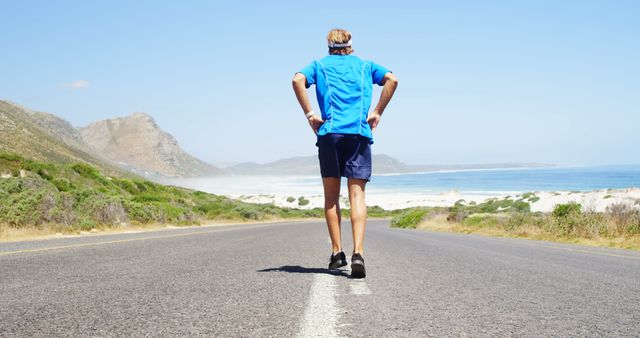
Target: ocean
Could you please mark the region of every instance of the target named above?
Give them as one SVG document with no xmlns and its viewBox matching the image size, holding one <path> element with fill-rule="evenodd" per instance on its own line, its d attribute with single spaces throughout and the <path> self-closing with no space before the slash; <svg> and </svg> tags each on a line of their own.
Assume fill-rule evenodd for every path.
<svg viewBox="0 0 640 338">
<path fill-rule="evenodd" d="M 587 191 L 605 189 L 620 189 L 636 187 L 640 187 L 640 165 L 626 165 L 622 166 L 570 167 L 524 169 L 509 169 L 475 170 L 405 174 L 380 175 L 372 178 L 372 185 L 381 190 L 409 192 L 439 192 L 455 190 L 464 193 L 480 193 L 547 191 Z"/>
<path fill-rule="evenodd" d="M 464 194 L 487 195 L 500 195 L 538 191 L 586 191 L 608 189 L 640 188 L 640 165 L 570 167 L 467 170 L 433 172 L 374 175 L 367 187 L 367 192 L 378 193 L 402 193 L 435 194 L 452 191 L 456 191 Z M 261 195 L 284 194 L 289 195 L 322 194 L 321 179 L 315 176 L 226 176 L 219 177 L 170 180 L 166 183 L 218 194 L 233 195 Z"/>
</svg>

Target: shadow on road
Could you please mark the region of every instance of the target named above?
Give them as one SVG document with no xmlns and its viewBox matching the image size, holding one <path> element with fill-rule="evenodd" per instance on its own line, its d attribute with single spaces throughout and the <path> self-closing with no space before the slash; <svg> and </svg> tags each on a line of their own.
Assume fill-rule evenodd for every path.
<svg viewBox="0 0 640 338">
<path fill-rule="evenodd" d="M 311 273 L 318 274 L 322 273 L 327 274 L 338 276 L 350 277 L 349 274 L 342 270 L 331 270 L 324 268 L 308 268 L 300 266 L 292 266 L 287 265 L 276 268 L 268 268 L 256 271 L 261 272 L 277 272 L 300 273 Z"/>
</svg>

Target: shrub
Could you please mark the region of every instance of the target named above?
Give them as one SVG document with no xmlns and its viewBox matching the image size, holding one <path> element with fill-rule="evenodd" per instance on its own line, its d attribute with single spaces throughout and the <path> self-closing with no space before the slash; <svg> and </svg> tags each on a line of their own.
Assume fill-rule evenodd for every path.
<svg viewBox="0 0 640 338">
<path fill-rule="evenodd" d="M 290 203 L 293 203 L 296 199 L 292 196 L 288 196 L 290 197 L 287 197 L 286 201 Z"/>
<path fill-rule="evenodd" d="M 447 221 L 452 222 L 462 222 L 465 218 L 469 216 L 469 212 L 467 210 L 459 208 L 452 208 L 447 217 Z"/>
<path fill-rule="evenodd" d="M 172 223 L 182 224 L 186 224 L 193 221 L 195 218 L 192 213 L 192 212 L 185 208 L 168 203 L 164 202 L 156 203 L 156 205 L 160 212 L 160 217 L 159 221 L 163 223 L 171 222 Z"/>
<path fill-rule="evenodd" d="M 302 196 L 300 197 L 299 197 L 298 201 L 298 205 L 300 206 L 304 206 L 309 204 L 310 202 L 310 201 Z"/>
<path fill-rule="evenodd" d="M 429 212 L 429 210 L 422 208 L 416 208 L 412 209 L 409 209 L 396 216 L 392 218 L 391 223 L 391 227 L 406 228 L 414 228 L 426 217 Z"/>
<path fill-rule="evenodd" d="M 260 210 L 247 204 L 243 205 L 239 205 L 234 208 L 233 211 L 243 218 L 246 219 L 258 220 L 262 219 L 264 215 Z"/>
<path fill-rule="evenodd" d="M 518 212 L 529 212 L 530 210 L 530 204 L 521 200 L 517 200 L 512 203 L 511 204 L 508 208 L 511 210 Z"/>
<path fill-rule="evenodd" d="M 41 224 L 42 219 L 41 218 L 40 208 L 42 199 L 46 191 L 44 190 L 38 190 L 36 191 L 25 191 L 11 195 L 0 207 L 0 223 L 4 222 L 14 227 L 18 227 Z"/>
<path fill-rule="evenodd" d="M 126 191 L 131 194 L 136 194 L 140 193 L 140 191 L 138 187 L 135 183 L 128 179 L 115 179 L 114 182 L 118 186 Z"/>
<path fill-rule="evenodd" d="M 379 206 L 376 205 L 374 206 L 367 207 L 367 214 L 372 217 L 384 217 L 388 215 L 388 212 Z"/>
<path fill-rule="evenodd" d="M 52 180 L 53 177 L 49 174 L 47 170 L 43 168 L 39 168 L 37 171 L 37 174 L 44 179 L 49 181 Z"/>
<path fill-rule="evenodd" d="M 24 162 L 25 160 L 23 157 L 14 153 L 12 153 L 0 152 L 0 159 L 2 159 L 11 162 Z"/>
<path fill-rule="evenodd" d="M 156 220 L 157 213 L 156 208 L 152 205 L 136 202 L 124 200 L 123 205 L 129 219 L 141 223 L 148 223 Z"/>
<path fill-rule="evenodd" d="M 521 199 L 530 199 L 536 197 L 536 194 L 533 192 L 529 192 L 525 193 L 521 195 Z"/>
<path fill-rule="evenodd" d="M 555 206 L 552 215 L 554 219 L 554 224 L 557 228 L 553 229 L 561 234 L 559 235 L 565 236 L 574 235 L 578 232 L 580 224 L 582 220 L 581 213 L 581 205 L 575 202 L 571 202 L 566 204 L 559 204 Z"/>
<path fill-rule="evenodd" d="M 93 178 L 100 177 L 101 175 L 98 170 L 94 167 L 84 163 L 76 163 L 71 166 L 72 170 L 76 172 L 78 174 L 83 177 L 89 178 Z"/>
<path fill-rule="evenodd" d="M 62 192 L 66 192 L 72 189 L 74 187 L 73 186 L 69 180 L 65 178 L 56 178 L 51 182 L 58 190 Z"/>
<path fill-rule="evenodd" d="M 19 178 L 14 178 L 16 179 L 8 179 L 0 180 L 0 187 L 2 187 L 7 193 L 12 194 L 16 194 L 22 192 L 23 188 L 23 179 Z"/>
<path fill-rule="evenodd" d="M 606 212 L 612 224 L 611 232 L 615 234 L 636 234 L 640 233 L 640 211 L 634 209 L 631 205 L 624 203 L 615 203 L 610 205 L 606 208 Z"/>
<path fill-rule="evenodd" d="M 570 203 L 562 204 L 557 204 L 554 208 L 552 214 L 554 217 L 559 218 L 565 218 L 574 215 L 579 215 L 581 211 L 581 206 L 579 203 L 573 202 L 568 202 Z"/>
<path fill-rule="evenodd" d="M 90 207 L 90 214 L 92 215 L 94 220 L 102 224 L 117 224 L 125 222 L 127 219 L 127 215 L 125 210 L 120 200 L 115 198 L 107 197 L 96 199 L 92 199 Z"/>
<path fill-rule="evenodd" d="M 83 163 L 76 163 L 71 166 L 72 170 L 82 177 L 89 179 L 98 183 L 105 186 L 111 183 L 102 175 L 98 169 L 90 165 Z"/>
<path fill-rule="evenodd" d="M 88 218 L 81 218 L 83 219 L 78 220 L 74 226 L 78 231 L 88 231 L 94 229 L 96 226 L 96 222 Z"/>
</svg>

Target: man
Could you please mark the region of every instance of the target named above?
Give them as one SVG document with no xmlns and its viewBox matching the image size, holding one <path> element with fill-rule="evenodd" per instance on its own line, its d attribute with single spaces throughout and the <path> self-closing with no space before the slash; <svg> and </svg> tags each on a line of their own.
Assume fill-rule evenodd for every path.
<svg viewBox="0 0 640 338">
<path fill-rule="evenodd" d="M 372 132 L 376 129 L 382 114 L 393 95 L 398 83 L 397 78 L 385 68 L 370 61 L 366 61 L 352 55 L 351 33 L 341 29 L 332 29 L 327 36 L 329 55 L 320 60 L 315 61 L 294 75 L 293 88 L 298 101 L 312 129 L 317 136 L 317 143 L 320 166 L 325 198 L 324 211 L 333 249 L 328 269 L 335 269 L 347 265 L 346 257 L 341 247 L 341 216 L 339 202 L 341 177 L 347 177 L 354 247 L 351 261 L 352 277 L 362 278 L 366 276 L 363 254 L 363 245 L 367 214 L 365 202 L 365 186 L 371 175 L 371 153 L 370 146 L 373 142 Z M 313 110 L 306 91 L 312 85 L 316 85 L 316 93 L 321 114 L 317 115 Z M 372 97 L 372 84 L 384 86 L 378 103 L 374 110 L 369 113 Z"/>
</svg>

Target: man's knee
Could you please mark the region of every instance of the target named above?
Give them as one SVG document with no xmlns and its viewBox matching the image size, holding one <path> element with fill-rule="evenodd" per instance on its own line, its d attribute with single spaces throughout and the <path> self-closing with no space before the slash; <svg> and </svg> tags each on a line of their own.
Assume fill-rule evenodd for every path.
<svg viewBox="0 0 640 338">
<path fill-rule="evenodd" d="M 339 207 L 339 194 L 335 194 L 337 195 L 327 196 L 326 194 L 324 199 L 325 203 L 325 208 L 330 208 L 335 207 L 333 206 Z"/>
</svg>

